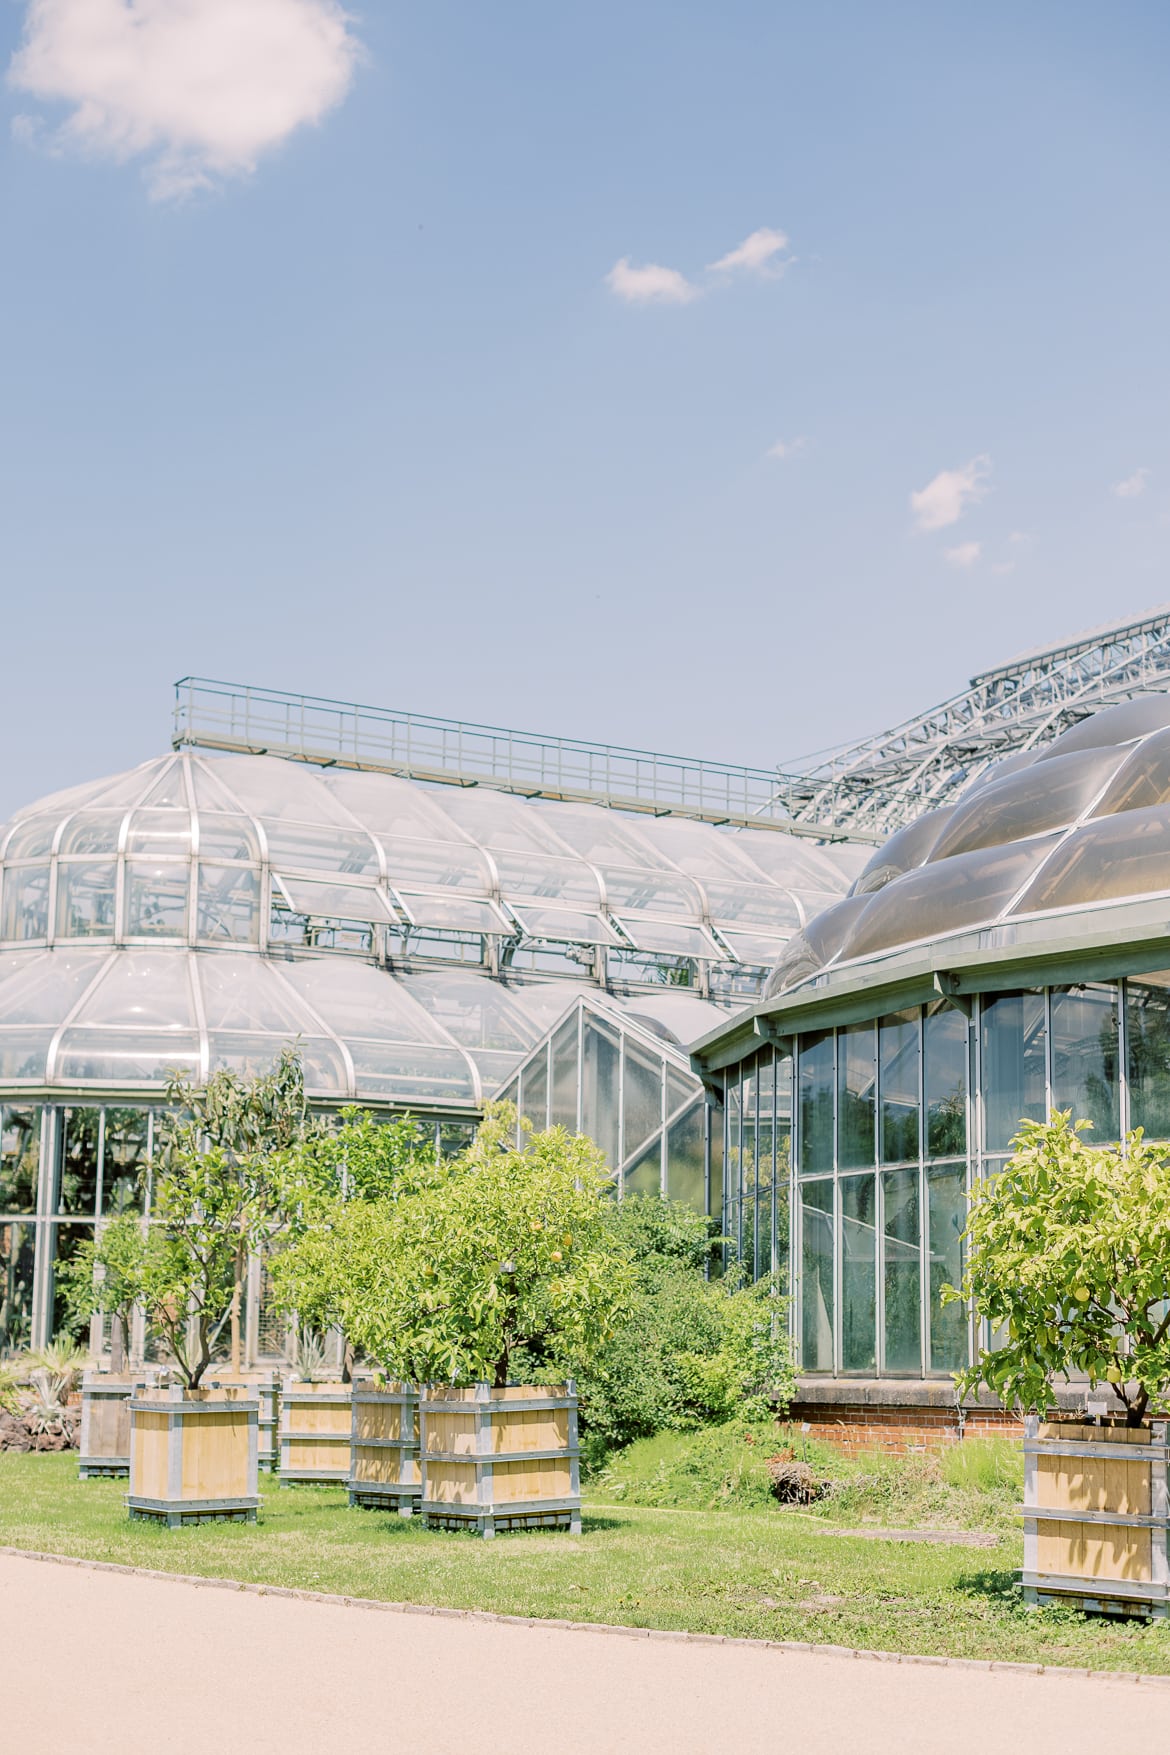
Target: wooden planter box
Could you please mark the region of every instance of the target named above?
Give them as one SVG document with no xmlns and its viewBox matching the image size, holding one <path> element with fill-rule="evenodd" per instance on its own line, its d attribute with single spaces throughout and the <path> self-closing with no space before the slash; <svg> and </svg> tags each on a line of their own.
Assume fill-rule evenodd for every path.
<svg viewBox="0 0 1170 1755">
<path fill-rule="evenodd" d="M 212 1366 L 206 1379 L 208 1386 L 217 1385 L 243 1387 L 258 1397 L 259 1407 L 258 1430 L 258 1465 L 261 1472 L 275 1472 L 279 1462 L 279 1418 L 281 1387 L 281 1375 L 279 1371 L 267 1369 L 244 1370 L 237 1374 L 215 1370 Z"/>
<path fill-rule="evenodd" d="M 421 1493 L 418 1426 L 419 1391 L 412 1385 L 396 1384 L 381 1388 L 362 1383 L 353 1388 L 349 1489 L 349 1506 L 389 1509 L 409 1517 L 419 1504 Z"/>
<path fill-rule="evenodd" d="M 79 1479 L 124 1478 L 130 1474 L 130 1400 L 136 1385 L 146 1386 L 157 1379 L 157 1369 L 147 1368 L 139 1371 L 117 1374 L 88 1371 L 83 1374 L 81 1389 L 81 1415 L 79 1437 Z"/>
<path fill-rule="evenodd" d="M 427 1527 L 473 1530 L 486 1538 L 505 1530 L 552 1527 L 581 1531 L 576 1395 L 572 1386 L 513 1386 L 500 1390 L 481 1384 L 461 1389 L 427 1385 L 420 1401 L 422 1491 L 420 1508 Z"/>
<path fill-rule="evenodd" d="M 1032 1415 L 1025 1420 L 1024 1591 L 1027 1602 L 1070 1602 L 1089 1612 L 1166 1618 L 1170 1613 L 1170 1507 L 1168 1423 L 1160 1420 L 1142 1428 L 1043 1421 Z"/>
<path fill-rule="evenodd" d="M 349 1479 L 352 1426 L 352 1385 L 339 1382 L 303 1383 L 286 1378 L 281 1389 L 279 1480 L 282 1486 L 297 1484 L 347 1484 Z"/>
<path fill-rule="evenodd" d="M 255 1521 L 259 1504 L 257 1448 L 259 1400 L 240 1386 L 208 1387 L 193 1391 L 177 1386 L 137 1388 L 130 1402 L 130 1459 L 128 1505 L 131 1517 L 156 1521 L 171 1527 L 210 1521 Z"/>
</svg>

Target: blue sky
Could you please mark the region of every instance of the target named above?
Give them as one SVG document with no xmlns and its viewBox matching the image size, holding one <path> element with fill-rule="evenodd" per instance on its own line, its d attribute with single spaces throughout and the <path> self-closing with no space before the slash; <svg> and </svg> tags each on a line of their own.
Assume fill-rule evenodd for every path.
<svg viewBox="0 0 1170 1755">
<path fill-rule="evenodd" d="M 1170 599 L 1170 328 L 1166 321 L 1170 234 L 1170 12 L 1152 4 L 689 3 L 372 4 L 344 19 L 327 0 L 227 0 L 256 10 L 261 47 L 235 41 L 222 0 L 133 1 L 49 0 L 0 11 L 3 380 L 0 389 L 0 580 L 3 584 L 0 811 L 166 747 L 172 680 L 188 672 L 718 758 L 766 764 L 879 728 L 957 689 L 973 671 L 1031 645 Z M 762 263 L 709 269 L 762 231 Z M 297 39 L 277 58 L 263 30 Z"/>
</svg>

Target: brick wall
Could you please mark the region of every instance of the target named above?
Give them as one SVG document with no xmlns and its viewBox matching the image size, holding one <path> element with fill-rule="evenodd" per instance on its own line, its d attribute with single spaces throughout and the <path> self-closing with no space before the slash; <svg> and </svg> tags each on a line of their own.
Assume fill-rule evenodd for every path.
<svg viewBox="0 0 1170 1755">
<path fill-rule="evenodd" d="M 803 1403 L 798 1400 L 791 1405 L 789 1417 L 795 1424 L 808 1423 L 811 1434 L 850 1453 L 871 1449 L 897 1454 L 943 1448 L 964 1438 L 996 1436 L 1022 1438 L 1022 1422 L 1011 1414 L 995 1409 L 967 1409 L 960 1428 L 959 1412 L 952 1406 L 878 1406 L 842 1403 Z"/>
</svg>

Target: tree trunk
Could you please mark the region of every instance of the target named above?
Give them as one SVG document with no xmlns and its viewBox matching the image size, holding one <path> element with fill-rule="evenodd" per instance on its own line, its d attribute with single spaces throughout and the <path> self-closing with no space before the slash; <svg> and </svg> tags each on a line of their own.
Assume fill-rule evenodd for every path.
<svg viewBox="0 0 1170 1755">
<path fill-rule="evenodd" d="M 116 1375 L 121 1375 L 126 1369 L 125 1331 L 121 1316 L 115 1312 L 111 1319 L 111 1372 Z"/>
</svg>

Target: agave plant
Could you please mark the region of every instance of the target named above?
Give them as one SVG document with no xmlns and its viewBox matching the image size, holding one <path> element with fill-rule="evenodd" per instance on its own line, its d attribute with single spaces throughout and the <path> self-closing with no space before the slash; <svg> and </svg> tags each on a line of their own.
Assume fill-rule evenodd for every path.
<svg viewBox="0 0 1170 1755">
<path fill-rule="evenodd" d="M 324 1369 L 326 1358 L 325 1347 L 320 1337 L 307 1328 L 301 1327 L 298 1332 L 294 1345 L 293 1354 L 294 1374 L 298 1382 L 312 1382 L 314 1375 Z"/>
<path fill-rule="evenodd" d="M 44 1367 L 35 1369 L 30 1373 L 29 1387 L 20 1392 L 18 1405 L 20 1414 L 30 1432 L 35 1436 L 63 1431 L 68 1414 L 60 1388 L 60 1380 Z"/>
<path fill-rule="evenodd" d="M 62 1404 L 78 1385 L 84 1370 L 90 1361 L 87 1351 L 79 1346 L 68 1335 L 59 1335 L 53 1343 L 28 1355 L 28 1379 L 33 1380 L 43 1374 L 52 1385 L 55 1398 Z"/>
<path fill-rule="evenodd" d="M 26 1374 L 15 1361 L 0 1364 L 0 1412 L 15 1414 L 19 1412 L 21 1391 L 26 1379 Z"/>
</svg>

